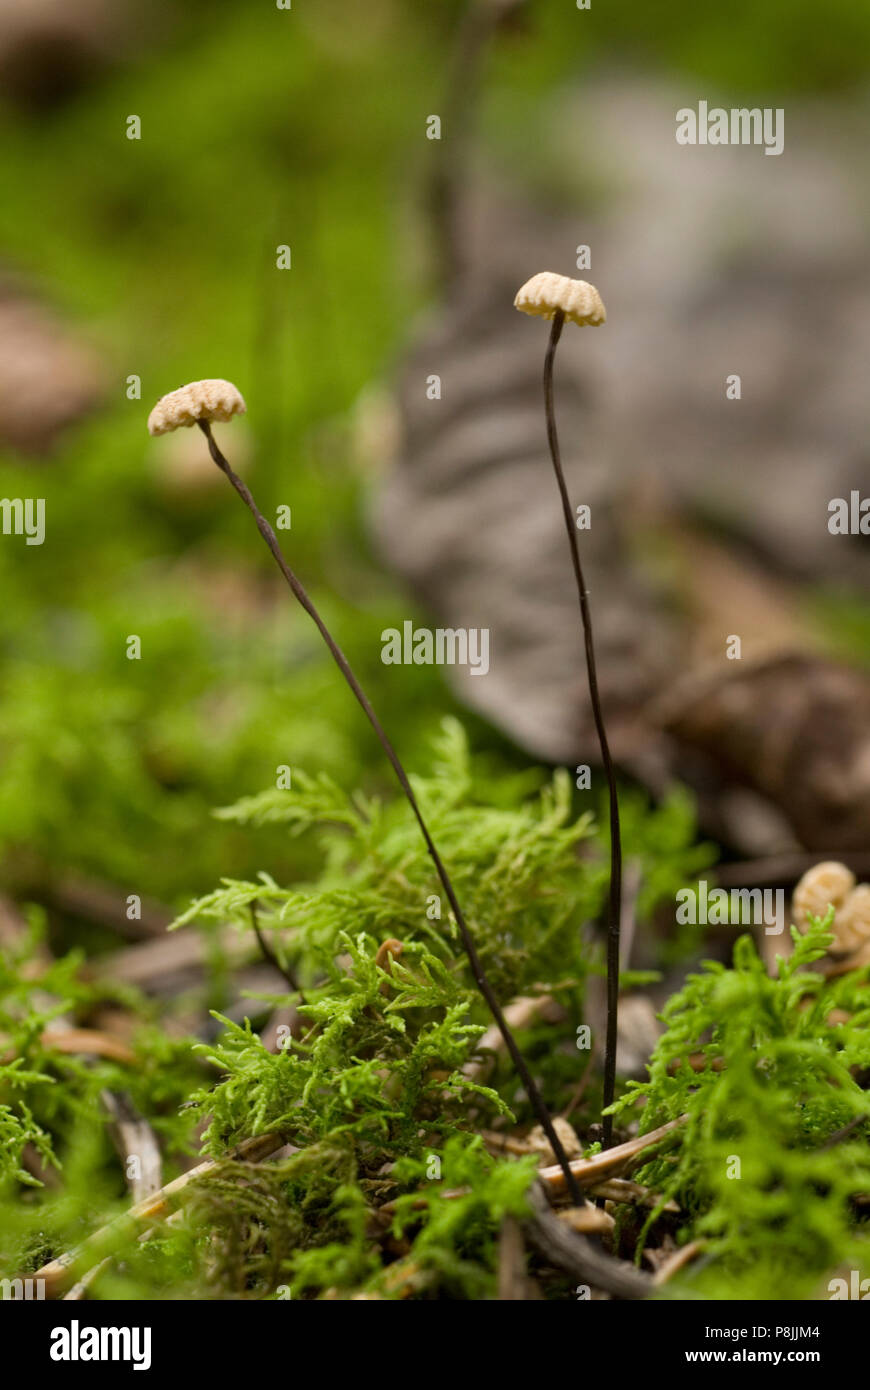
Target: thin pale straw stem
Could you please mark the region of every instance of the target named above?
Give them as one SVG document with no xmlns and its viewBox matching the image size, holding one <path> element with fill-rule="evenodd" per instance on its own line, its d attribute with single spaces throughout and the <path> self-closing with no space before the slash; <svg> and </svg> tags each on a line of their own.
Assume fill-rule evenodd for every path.
<svg viewBox="0 0 870 1390">
<path fill-rule="evenodd" d="M 260 512 L 249 489 L 234 471 L 216 445 L 208 421 L 198 421 L 199 426 L 206 437 L 212 459 L 226 476 L 252 514 L 260 532 L 293 594 L 315 624 L 348 685 L 371 725 L 393 769 L 415 817 L 456 921 L 474 979 L 494 1018 L 532 1106 L 563 1172 L 573 1200 L 580 1203 L 581 1195 L 563 1146 L 556 1132 L 547 1108 L 516 1043 L 482 965 L 449 876 L 427 827 L 408 777 L 372 706 L 356 678 L 349 664 L 301 582 L 286 562 L 273 529 Z"/>
<path fill-rule="evenodd" d="M 608 786 L 611 853 L 607 949 L 607 1005 L 603 1105 L 605 1111 L 613 1103 L 615 1088 L 620 948 L 622 858 L 618 801 L 614 769 L 607 738 L 598 686 L 589 595 L 583 573 L 576 533 L 576 524 L 562 468 L 555 416 L 553 393 L 553 370 L 555 354 L 564 324 L 564 313 L 558 310 L 554 316 L 545 361 L 543 378 L 548 444 L 562 504 L 579 599 L 584 635 L 588 684 L 595 727 Z M 613 1116 L 605 1113 L 603 1117 L 603 1148 L 612 1146 Z"/>
</svg>

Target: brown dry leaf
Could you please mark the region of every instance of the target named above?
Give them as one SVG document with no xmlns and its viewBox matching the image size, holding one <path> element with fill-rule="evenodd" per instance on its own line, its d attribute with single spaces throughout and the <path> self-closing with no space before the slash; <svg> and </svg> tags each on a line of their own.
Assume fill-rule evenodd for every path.
<svg viewBox="0 0 870 1390">
<path fill-rule="evenodd" d="M 26 453 L 43 454 L 51 450 L 61 430 L 90 414 L 105 395 L 107 372 L 93 350 L 60 323 L 49 310 L 7 287 L 0 286 L 0 443 Z"/>
<path fill-rule="evenodd" d="M 556 1161 L 555 1156 L 542 1126 L 538 1124 L 530 1131 L 525 1140 L 526 1152 L 533 1152 L 539 1155 L 539 1160 L 543 1167 L 552 1166 Z M 569 1122 L 560 1116 L 554 1116 L 552 1122 L 556 1133 L 563 1146 L 566 1155 L 569 1159 L 582 1156 L 582 1146 L 575 1130 Z"/>
<path fill-rule="evenodd" d="M 128 1065 L 135 1065 L 136 1059 L 134 1054 L 118 1037 L 92 1029 L 73 1029 L 65 1027 L 46 1030 L 41 1037 L 42 1044 L 49 1049 L 69 1054 L 99 1056 Z M 2 1060 L 8 1060 L 15 1056 L 14 1052 L 7 1052 Z"/>
<path fill-rule="evenodd" d="M 582 1234 L 594 1234 L 612 1231 L 615 1223 L 614 1219 L 609 1213 L 588 1202 L 582 1206 L 574 1206 L 560 1210 L 556 1213 L 558 1218 L 575 1231 Z"/>
<path fill-rule="evenodd" d="M 634 1204 L 650 1208 L 658 1206 L 661 1200 L 660 1195 L 638 1183 L 623 1179 L 613 1178 L 596 1184 L 590 1188 L 591 1195 L 605 1199 L 611 1202 Z M 666 1212 L 677 1213 L 681 1208 L 670 1198 L 661 1209 Z"/>
<path fill-rule="evenodd" d="M 503 1221 L 499 1235 L 498 1256 L 498 1300 L 503 1301 L 527 1301 L 529 1293 L 526 1265 L 525 1244 L 521 1225 L 514 1217 L 506 1216 Z"/>
<path fill-rule="evenodd" d="M 658 1287 L 668 1282 L 671 1278 L 699 1255 L 706 1244 L 702 1241 L 693 1241 L 676 1251 L 659 1264 L 653 1277 L 653 1283 Z"/>
</svg>

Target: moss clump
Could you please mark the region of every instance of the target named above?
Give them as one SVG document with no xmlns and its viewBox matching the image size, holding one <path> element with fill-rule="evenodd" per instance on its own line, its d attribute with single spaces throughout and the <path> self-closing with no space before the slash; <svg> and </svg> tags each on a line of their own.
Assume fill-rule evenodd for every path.
<svg viewBox="0 0 870 1390">
<path fill-rule="evenodd" d="M 41 920 L 0 963 L 0 1028 L 8 1049 L 0 1066 L 0 1124 L 4 1138 L 0 1264 L 5 1272 L 29 1271 L 70 1249 L 129 1206 L 121 1166 L 110 1139 L 104 1090 L 125 1094 L 161 1140 L 165 1180 L 183 1167 L 200 1139 L 217 1164 L 187 1184 L 175 1214 L 140 1241 L 130 1225 L 92 1247 L 111 1254 L 88 1290 L 96 1298 L 488 1298 L 496 1294 L 498 1236 L 506 1217 L 523 1217 L 534 1163 L 492 1153 L 491 1132 L 517 1137 L 533 1119 L 508 1059 L 480 1047 L 490 1022 L 448 912 L 439 912 L 438 883 L 406 804 L 345 795 L 331 779 L 294 774 L 292 789 L 265 792 L 219 814 L 247 836 L 289 834 L 312 868 L 307 882 L 229 881 L 191 906 L 178 923 L 210 934 L 217 959 L 224 949 L 213 925 L 231 922 L 256 950 L 250 913 L 295 987 L 251 1000 L 250 1017 L 297 1016 L 271 1051 L 249 1021 L 220 1016 L 216 1041 L 169 1035 L 193 999 L 153 1001 L 85 978 L 80 955 L 40 956 Z M 703 1254 L 666 1287 L 666 1296 L 823 1298 L 839 1270 L 866 1270 L 862 1196 L 870 1190 L 866 1123 L 870 1118 L 862 1071 L 870 1065 L 868 967 L 828 979 L 814 969 L 831 937 L 816 921 L 770 978 L 748 938 L 737 941 L 732 967 L 710 963 L 669 1001 L 647 1081 L 627 1084 L 615 1110 L 620 1123 L 636 1116 L 644 1133 L 685 1114 L 667 1146 L 632 1175 L 662 1198 L 645 1221 L 642 1207 L 618 1206 L 617 1246 L 639 1258 L 666 1235 L 705 1242 Z M 462 730 L 448 721 L 437 740 L 432 769 L 415 787 L 448 861 L 483 958 L 502 999 L 547 994 L 559 1006 L 523 1029 L 520 1041 L 554 1114 L 575 1102 L 590 1059 L 575 1046 L 590 975 L 602 972 L 591 924 L 602 908 L 607 885 L 607 846 L 588 814 L 576 814 L 569 777 L 493 772 L 472 761 Z M 635 795 L 624 798 L 626 852 L 642 866 L 641 924 L 710 858 L 709 848 L 696 845 L 688 803 L 679 794 L 653 813 Z M 109 1003 L 132 1018 L 131 1063 L 61 1053 L 45 1037 L 46 1024 L 62 1015 L 81 1026 Z M 582 1136 L 599 1116 L 600 1088 L 592 1075 L 570 1117 Z M 283 1151 L 260 1163 L 233 1154 L 235 1144 L 276 1133 Z M 566 1279 L 537 1268 L 547 1297 L 571 1297 Z M 55 1186 L 36 1159 L 60 1175 Z M 680 1213 L 662 1211 L 671 1196 Z"/>
<path fill-rule="evenodd" d="M 639 1105 L 643 1133 L 682 1114 L 688 1116 L 680 1147 L 645 1166 L 637 1176 L 667 1197 L 674 1197 L 688 1214 L 679 1238 L 705 1240 L 705 1257 L 681 1276 L 672 1291 L 717 1298 L 796 1299 L 826 1295 L 827 1280 L 837 1267 L 870 1268 L 863 1199 L 870 1190 L 870 1097 L 861 1084 L 870 1060 L 870 966 L 828 980 L 810 969 L 833 939 L 823 922 L 814 919 L 805 936 L 792 927 L 793 953 L 778 959 L 776 977 L 769 976 L 749 936 L 736 942 L 733 969 L 711 962 L 670 1000 L 663 1015 L 668 1026 L 651 1060 L 648 1082 L 630 1083 L 617 1108 L 623 1115 Z"/>
</svg>

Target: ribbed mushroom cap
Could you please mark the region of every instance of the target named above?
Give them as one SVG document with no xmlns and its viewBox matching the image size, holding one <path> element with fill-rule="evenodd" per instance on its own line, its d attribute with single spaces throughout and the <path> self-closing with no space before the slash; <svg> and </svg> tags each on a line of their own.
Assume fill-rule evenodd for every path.
<svg viewBox="0 0 870 1390">
<path fill-rule="evenodd" d="M 152 410 L 148 418 L 148 429 L 151 435 L 159 435 L 184 427 L 189 427 L 201 420 L 214 421 L 227 421 L 235 415 L 245 413 L 246 405 L 238 389 L 230 382 L 223 379 L 205 379 L 184 386 L 162 397 Z"/>
<path fill-rule="evenodd" d="M 525 313 L 550 319 L 560 310 L 564 313 L 566 320 L 581 326 L 601 326 L 606 320 L 606 310 L 597 289 L 586 281 L 572 279 L 552 272 L 542 272 L 535 275 L 522 286 L 515 298 L 514 304 L 516 308 Z"/>
<path fill-rule="evenodd" d="M 848 895 L 837 909 L 833 928 L 838 946 L 845 952 L 852 952 L 861 948 L 870 938 L 870 885 L 858 884 Z"/>
<path fill-rule="evenodd" d="M 846 866 L 836 861 L 824 861 L 809 868 L 795 887 L 792 900 L 792 912 L 795 925 L 805 931 L 809 923 L 809 916 L 824 918 L 830 905 L 837 910 L 855 886 L 855 876 Z"/>
</svg>

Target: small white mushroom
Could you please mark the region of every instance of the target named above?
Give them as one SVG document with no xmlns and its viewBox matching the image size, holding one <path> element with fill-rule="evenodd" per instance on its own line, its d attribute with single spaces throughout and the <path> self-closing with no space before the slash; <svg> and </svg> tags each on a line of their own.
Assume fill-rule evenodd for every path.
<svg viewBox="0 0 870 1390">
<path fill-rule="evenodd" d="M 221 379 L 205 379 L 184 386 L 162 397 L 157 403 L 148 417 L 148 429 L 151 435 L 159 435 L 184 427 L 189 427 L 200 421 L 227 421 L 235 415 L 245 413 L 246 405 L 239 391 L 231 382 Z"/>
<path fill-rule="evenodd" d="M 834 907 L 834 917 L 830 928 L 835 938 L 829 949 L 830 953 L 836 955 L 850 954 L 864 946 L 870 938 L 870 885 L 856 883 L 854 874 L 844 865 L 835 861 L 826 861 L 809 868 L 795 888 L 792 902 L 793 920 L 800 930 L 807 930 L 810 915 L 821 920 L 826 916 L 830 906 Z"/>
<path fill-rule="evenodd" d="M 836 910 L 834 930 L 841 949 L 850 952 L 860 949 L 870 938 L 870 885 L 860 883 L 848 895 L 845 900 Z"/>
<path fill-rule="evenodd" d="M 795 887 L 792 902 L 792 911 L 795 924 L 803 932 L 809 924 L 809 916 L 824 918 L 830 906 L 838 908 L 856 884 L 854 874 L 844 865 L 835 861 L 824 861 L 809 868 Z"/>
<path fill-rule="evenodd" d="M 586 281 L 572 279 L 552 272 L 542 272 L 535 275 L 522 286 L 515 298 L 514 305 L 520 311 L 550 320 L 561 310 L 566 320 L 581 326 L 601 326 L 606 320 L 606 310 L 597 289 Z"/>
</svg>

